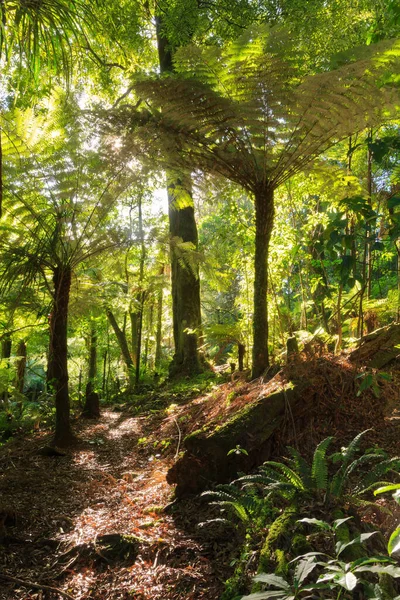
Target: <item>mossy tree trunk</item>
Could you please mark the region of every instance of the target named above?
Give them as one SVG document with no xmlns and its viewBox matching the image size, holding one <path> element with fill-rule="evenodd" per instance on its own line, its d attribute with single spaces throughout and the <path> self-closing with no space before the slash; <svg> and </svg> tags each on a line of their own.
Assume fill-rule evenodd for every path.
<svg viewBox="0 0 400 600">
<path fill-rule="evenodd" d="M 0 126 L 0 218 L 2 217 L 3 207 L 3 161 L 2 142 L 2 131 Z"/>
<path fill-rule="evenodd" d="M 255 246 L 254 273 L 254 302 L 253 325 L 253 354 L 252 377 L 255 378 L 260 376 L 269 367 L 268 335 L 268 316 L 267 303 L 268 281 L 268 259 L 269 245 L 273 226 L 274 212 L 274 192 L 273 188 L 263 188 L 254 195 L 255 207 L 255 223 L 256 227 Z"/>
<path fill-rule="evenodd" d="M 175 184 L 170 184 L 169 189 L 169 211 L 170 233 L 172 242 L 171 249 L 171 281 L 172 291 L 173 325 L 175 352 L 173 362 L 170 369 L 171 373 L 186 373 L 191 374 L 200 372 L 202 368 L 198 353 L 198 339 L 201 328 L 200 292 L 200 284 L 198 266 L 192 256 L 190 256 L 191 250 L 186 250 L 182 255 L 176 246 L 180 242 L 191 244 L 194 251 L 197 247 L 198 239 L 193 204 L 179 209 L 177 205 Z"/>
<path fill-rule="evenodd" d="M 156 337 L 155 364 L 155 369 L 159 368 L 162 356 L 162 328 L 163 306 L 163 289 L 161 286 L 158 292 L 157 305 L 157 314 Z M 163 276 L 164 274 L 164 266 L 162 266 L 160 271 L 160 275 Z"/>
<path fill-rule="evenodd" d="M 71 267 L 67 265 L 59 265 L 54 270 L 53 278 L 54 288 L 54 299 L 52 312 L 50 318 L 50 331 L 49 354 L 47 377 L 47 387 L 55 392 L 56 421 L 54 441 L 57 446 L 64 447 L 72 444 L 75 438 L 72 432 L 70 421 L 70 404 L 68 384 L 67 336 L 68 314 L 69 299 L 71 283 Z"/>
<path fill-rule="evenodd" d="M 244 358 L 246 350 L 245 344 L 238 342 L 238 369 L 239 371 L 243 371 L 244 369 Z"/>
<path fill-rule="evenodd" d="M 184 181 L 174 173 L 167 173 L 168 184 L 169 228 L 171 240 L 171 277 L 173 325 L 175 352 L 170 369 L 171 375 L 184 373 L 192 374 L 203 370 L 198 351 L 198 340 L 201 329 L 200 285 L 198 266 L 191 260 L 189 265 L 182 258 L 177 251 L 177 241 L 191 244 L 195 251 L 198 245 L 198 237 L 189 177 Z M 172 57 L 169 40 L 166 38 L 161 18 L 157 15 L 156 20 L 159 61 L 161 73 L 173 73 Z M 185 206 L 180 208 L 178 198 L 178 191 L 183 189 L 185 193 Z"/>
</svg>

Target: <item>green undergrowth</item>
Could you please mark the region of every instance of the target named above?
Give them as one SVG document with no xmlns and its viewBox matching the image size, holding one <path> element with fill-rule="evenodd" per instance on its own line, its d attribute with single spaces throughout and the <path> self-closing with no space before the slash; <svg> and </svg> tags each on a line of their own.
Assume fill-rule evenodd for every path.
<svg viewBox="0 0 400 600">
<path fill-rule="evenodd" d="M 145 412 L 159 412 L 167 409 L 171 404 L 184 405 L 197 397 L 210 392 L 216 386 L 225 382 L 226 378 L 222 375 L 208 371 L 192 377 L 187 377 L 180 379 L 175 378 L 170 381 L 166 381 L 160 385 L 155 385 L 151 388 L 140 389 L 134 394 L 126 392 L 118 397 L 118 402 L 117 407 L 129 409 L 138 413 Z"/>
<path fill-rule="evenodd" d="M 396 581 L 400 573 L 395 561 L 387 554 L 400 546 L 400 527 L 392 536 L 388 549 L 383 535 L 377 526 L 360 518 L 360 509 L 373 508 L 376 514 L 388 512 L 388 508 L 374 503 L 373 491 L 377 488 L 384 491 L 395 489 L 400 498 L 399 484 L 381 488 L 382 481 L 400 481 L 400 459 L 388 457 L 379 447 L 362 451 L 361 447 L 368 430 L 358 435 L 338 452 L 328 453 L 333 438 L 327 438 L 318 444 L 310 465 L 297 450 L 288 451 L 290 458 L 284 462 L 268 461 L 253 475 L 242 476 L 233 483 L 218 486 L 215 490 L 203 493 L 209 500 L 220 508 L 222 520 L 245 529 L 245 541 L 238 553 L 233 574 L 226 582 L 222 600 L 282 598 L 280 600 L 293 600 L 306 598 L 354 600 L 353 590 L 360 590 L 362 598 L 386 599 L 393 598 L 400 600 L 400 585 Z"/>
<path fill-rule="evenodd" d="M 190 378 L 187 377 L 161 383 L 147 383 L 140 386 L 136 392 L 123 391 L 116 394 L 109 401 L 100 397 L 100 405 L 103 410 L 108 407 L 118 411 L 127 411 L 132 414 L 153 413 L 164 413 L 172 404 L 183 405 L 196 397 L 209 392 L 216 386 L 226 381 L 223 376 L 208 371 Z M 55 420 L 55 410 L 54 397 L 42 391 L 32 402 L 24 394 L 18 393 L 12 388 L 7 399 L 0 410 L 0 446 L 17 435 L 29 433 L 42 429 L 53 429 Z M 81 414 L 83 407 L 83 398 L 78 399 L 78 394 L 71 390 L 71 412 L 73 419 Z"/>
</svg>

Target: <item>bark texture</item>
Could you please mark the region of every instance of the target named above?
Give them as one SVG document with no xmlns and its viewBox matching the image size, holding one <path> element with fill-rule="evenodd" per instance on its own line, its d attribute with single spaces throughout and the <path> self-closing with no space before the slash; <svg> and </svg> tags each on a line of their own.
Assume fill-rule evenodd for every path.
<svg viewBox="0 0 400 600">
<path fill-rule="evenodd" d="M 273 189 L 267 188 L 255 194 L 255 222 L 256 226 L 254 272 L 254 304 L 253 327 L 253 355 L 252 378 L 260 377 L 269 366 L 268 337 L 268 317 L 267 304 L 268 282 L 268 253 L 273 224 L 274 214 L 274 194 Z"/>
<path fill-rule="evenodd" d="M 193 374 L 203 370 L 203 366 L 199 358 L 198 349 L 198 340 L 201 329 L 200 284 L 198 266 L 193 264 L 193 260 L 187 261 L 178 251 L 178 241 L 192 244 L 193 248 L 197 250 L 198 238 L 193 203 L 181 208 L 177 199 L 177 190 L 184 188 L 189 201 L 191 197 L 191 186 L 189 177 L 184 181 L 175 174 L 167 173 L 168 183 L 169 221 L 171 243 L 171 276 L 173 325 L 175 352 L 170 371 L 170 375 L 181 374 Z M 156 20 L 159 61 L 161 73 L 173 73 L 173 64 L 169 41 L 164 34 L 161 17 L 157 16 Z"/>
<path fill-rule="evenodd" d="M 55 268 L 53 277 L 54 289 L 54 298 L 53 309 L 50 318 L 50 332 L 49 355 L 47 377 L 47 385 L 49 389 L 54 391 L 56 408 L 56 423 L 54 441 L 57 446 L 64 447 L 72 444 L 75 438 L 72 432 L 70 421 L 70 405 L 68 383 L 68 367 L 67 338 L 68 310 L 71 281 L 71 268 L 65 264 Z"/>
<path fill-rule="evenodd" d="M 198 266 L 188 250 L 183 253 L 176 246 L 181 242 L 190 243 L 195 250 L 198 243 L 197 229 L 195 221 L 193 204 L 180 209 L 176 209 L 175 185 L 169 185 L 169 211 L 170 233 L 172 242 L 171 253 L 171 285 L 172 291 L 173 325 L 175 352 L 173 362 L 170 369 L 171 373 L 186 373 L 191 374 L 200 372 L 202 368 L 198 353 L 198 339 L 201 328 L 200 285 Z"/>
<path fill-rule="evenodd" d="M 1 359 L 6 360 L 7 362 L 7 371 L 10 367 L 9 360 L 11 357 L 12 344 L 12 340 L 10 334 L 5 334 L 1 341 Z M 4 390 L 0 396 L 0 401 L 6 406 L 8 402 L 8 390 L 6 385 Z"/>
<path fill-rule="evenodd" d="M 18 392 L 23 393 L 24 387 L 24 383 L 25 373 L 27 358 L 27 347 L 25 341 L 21 340 L 18 345 L 17 350 L 17 355 L 18 357 L 16 375 L 15 385 Z"/>
</svg>

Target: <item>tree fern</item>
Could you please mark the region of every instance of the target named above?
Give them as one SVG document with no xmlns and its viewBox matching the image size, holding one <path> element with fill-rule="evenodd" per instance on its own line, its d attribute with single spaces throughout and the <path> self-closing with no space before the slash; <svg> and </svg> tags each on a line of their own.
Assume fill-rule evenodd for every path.
<svg viewBox="0 0 400 600">
<path fill-rule="evenodd" d="M 274 216 L 274 190 L 335 143 L 362 129 L 376 125 L 396 114 L 399 93 L 391 84 L 391 78 L 400 68 L 400 42 L 385 42 L 360 50 L 359 61 L 343 65 L 334 71 L 306 75 L 294 48 L 283 39 L 281 31 L 273 32 L 261 28 L 247 33 L 240 39 L 220 50 L 192 48 L 182 50 L 177 54 L 176 63 L 182 76 L 138 81 L 134 86 L 135 93 L 147 103 L 107 112 L 108 130 L 125 138 L 124 152 L 138 152 L 171 168 L 199 168 L 232 180 L 251 193 L 254 199 L 256 220 L 254 320 L 253 377 L 259 376 L 268 366 L 268 319 L 266 307 L 268 284 L 267 258 Z"/>
</svg>

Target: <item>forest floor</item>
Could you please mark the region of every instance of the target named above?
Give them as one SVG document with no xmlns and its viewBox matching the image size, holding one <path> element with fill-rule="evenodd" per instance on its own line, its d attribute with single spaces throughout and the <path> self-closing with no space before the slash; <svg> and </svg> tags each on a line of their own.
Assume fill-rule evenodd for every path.
<svg viewBox="0 0 400 600">
<path fill-rule="evenodd" d="M 32 439 L 15 439 L 0 451 L 0 518 L 3 522 L 0 540 L 0 600 L 33 600 L 69 597 L 75 600 L 107 600 L 132 599 L 143 600 L 202 599 L 213 600 L 219 598 L 235 543 L 230 531 L 230 539 L 220 539 L 218 544 L 197 525 L 203 513 L 209 510 L 204 500 L 194 499 L 179 503 L 179 510 L 170 515 L 163 513 L 162 508 L 171 500 L 172 488 L 166 483 L 165 475 L 173 460 L 173 454 L 165 457 L 155 450 L 161 418 L 154 415 L 132 416 L 127 412 L 104 410 L 100 421 L 80 421 L 76 428 L 80 439 L 80 444 L 64 456 L 44 456 L 38 453 L 48 440 L 45 435 L 37 435 Z M 140 549 L 136 560 L 110 560 L 96 543 L 102 535 L 115 533 L 138 536 Z M 60 591 L 45 590 L 46 585 Z M 170 421 L 168 416 L 163 423 Z"/>
<path fill-rule="evenodd" d="M 99 421 L 76 420 L 74 426 L 80 442 L 62 456 L 43 455 L 40 450 L 50 441 L 48 431 L 38 432 L 34 436 L 17 437 L 0 449 L 0 600 L 57 600 L 64 597 L 74 600 L 219 600 L 224 582 L 229 576 L 241 542 L 239 533 L 218 525 L 199 527 L 200 523 L 218 515 L 204 498 L 198 496 L 182 500 L 167 511 L 162 510 L 172 500 L 173 488 L 166 483 L 166 474 L 181 449 L 183 436 L 208 423 L 221 423 L 247 403 L 284 385 L 289 374 L 283 371 L 268 383 L 236 381 L 217 386 L 208 394 L 192 394 L 190 398 L 166 392 L 158 410 L 145 409 L 141 414 L 135 414 L 132 406 L 126 405 L 104 410 Z M 393 371 L 391 381 L 381 383 L 379 399 L 370 390 L 357 397 L 354 368 L 346 359 L 327 356 L 315 361 L 312 370 L 316 395 L 309 393 L 299 414 L 295 415 L 296 428 L 280 432 L 275 441 L 277 449 L 295 441 L 307 455 L 325 435 L 335 435 L 339 442 L 348 441 L 363 429 L 374 427 L 367 441 L 385 448 L 391 455 L 400 454 L 400 370 Z M 109 554 L 103 535 L 137 536 L 139 550 L 132 555 L 124 550 L 118 557 Z M 291 366 L 289 376 L 311 377 L 310 363 L 304 362 Z M 148 397 L 148 407 L 154 406 L 154 397 Z"/>
</svg>

